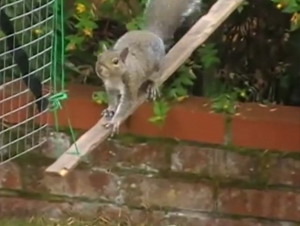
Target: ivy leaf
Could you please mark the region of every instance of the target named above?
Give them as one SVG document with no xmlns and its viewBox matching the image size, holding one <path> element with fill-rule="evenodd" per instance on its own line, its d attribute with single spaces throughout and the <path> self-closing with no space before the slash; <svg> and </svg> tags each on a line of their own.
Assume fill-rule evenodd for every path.
<svg viewBox="0 0 300 226">
<path fill-rule="evenodd" d="M 158 123 L 162 123 L 165 119 L 168 111 L 169 111 L 169 107 L 167 102 L 163 101 L 156 101 L 155 100 L 153 109 L 154 115 L 154 116 L 147 120 L 154 123 L 160 122 Z"/>
<path fill-rule="evenodd" d="M 128 23 L 126 25 L 127 30 L 140 30 L 142 28 L 144 21 L 144 17 L 142 16 L 138 16 L 140 17 L 137 17 L 132 20 Z"/>
<path fill-rule="evenodd" d="M 182 87 L 177 87 L 176 90 L 176 96 L 183 96 L 187 95 L 187 90 Z"/>
<path fill-rule="evenodd" d="M 154 123 L 162 120 L 163 119 L 159 116 L 154 116 L 150 118 L 149 117 L 148 121 Z"/>
<path fill-rule="evenodd" d="M 299 4 L 295 1 L 297 0 L 289 0 L 287 4 L 282 11 L 282 12 L 287 13 L 293 13 L 298 11 L 299 9 Z"/>
<path fill-rule="evenodd" d="M 154 106 L 153 110 L 155 115 L 161 115 L 161 113 L 160 102 L 158 101 L 156 101 L 154 102 Z"/>
<path fill-rule="evenodd" d="M 107 93 L 103 91 L 97 91 L 99 92 L 94 92 L 92 95 L 92 99 L 95 103 L 100 104 L 104 103 L 107 104 Z"/>
<path fill-rule="evenodd" d="M 193 82 L 191 78 L 186 76 L 185 75 L 182 79 L 182 83 L 187 86 L 192 86 L 193 84 Z"/>
<path fill-rule="evenodd" d="M 199 49 L 199 52 L 201 56 L 201 62 L 204 68 L 208 68 L 207 69 L 215 65 L 220 63 L 220 61 L 218 57 L 217 58 L 218 52 L 216 48 L 215 50 L 215 45 L 213 44 L 207 44 Z"/>
</svg>

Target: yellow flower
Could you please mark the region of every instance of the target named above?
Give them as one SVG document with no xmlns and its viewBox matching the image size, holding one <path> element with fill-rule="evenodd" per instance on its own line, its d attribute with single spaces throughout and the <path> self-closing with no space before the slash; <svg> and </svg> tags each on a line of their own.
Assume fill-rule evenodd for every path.
<svg viewBox="0 0 300 226">
<path fill-rule="evenodd" d="M 88 28 L 84 28 L 86 29 L 83 29 L 83 32 L 85 36 L 93 37 L 92 36 L 92 30 Z"/>
<path fill-rule="evenodd" d="M 86 11 L 86 9 L 85 5 L 84 5 L 81 3 L 77 3 L 76 6 L 76 10 L 78 14 L 82 13 Z"/>
<path fill-rule="evenodd" d="M 292 22 L 295 24 L 297 24 L 299 19 L 299 14 L 295 12 L 292 17 L 291 19 L 291 23 Z"/>
<path fill-rule="evenodd" d="M 284 6 L 280 3 L 279 3 L 276 5 L 277 9 L 280 9 Z"/>
<path fill-rule="evenodd" d="M 42 30 L 40 29 L 36 29 L 35 28 L 34 33 L 38 35 L 42 33 Z"/>
<path fill-rule="evenodd" d="M 243 90 L 240 94 L 241 97 L 245 97 L 246 95 L 246 94 Z"/>
<path fill-rule="evenodd" d="M 69 43 L 66 48 L 68 50 L 66 51 L 71 51 L 76 49 L 76 47 L 74 43 Z"/>
</svg>

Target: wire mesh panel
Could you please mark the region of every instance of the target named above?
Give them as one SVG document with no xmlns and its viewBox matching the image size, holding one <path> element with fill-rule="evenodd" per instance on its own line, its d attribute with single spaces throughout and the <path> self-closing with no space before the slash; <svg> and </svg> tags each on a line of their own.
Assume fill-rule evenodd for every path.
<svg viewBox="0 0 300 226">
<path fill-rule="evenodd" d="M 46 89 L 51 79 L 53 36 L 54 24 L 53 5 L 55 0 L 0 0 L 0 75 L 0 165 L 39 146 L 46 131 L 47 124 L 37 125 L 35 120 L 39 117 L 47 110 L 47 106 L 42 101 L 50 95 L 50 91 Z M 42 91 L 42 95 L 38 94 Z M 41 88 L 41 83 L 44 88 Z"/>
</svg>

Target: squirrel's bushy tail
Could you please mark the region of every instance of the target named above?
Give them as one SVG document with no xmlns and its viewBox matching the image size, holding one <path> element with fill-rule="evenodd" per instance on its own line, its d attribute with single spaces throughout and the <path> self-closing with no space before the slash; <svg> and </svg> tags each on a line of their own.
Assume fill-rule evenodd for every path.
<svg viewBox="0 0 300 226">
<path fill-rule="evenodd" d="M 160 37 L 166 43 L 173 39 L 173 36 L 176 30 L 188 16 L 192 14 L 197 11 L 200 11 L 201 0 L 148 0 L 148 1 L 145 13 L 145 29 L 150 31 L 154 33 Z"/>
</svg>

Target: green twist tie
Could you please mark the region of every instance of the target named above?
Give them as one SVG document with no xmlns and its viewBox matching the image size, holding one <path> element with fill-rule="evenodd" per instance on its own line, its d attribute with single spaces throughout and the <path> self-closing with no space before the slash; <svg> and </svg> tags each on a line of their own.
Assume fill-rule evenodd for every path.
<svg viewBox="0 0 300 226">
<path fill-rule="evenodd" d="M 49 102 L 51 103 L 51 107 L 50 109 L 51 111 L 55 111 L 59 109 L 62 109 L 62 106 L 61 101 L 65 100 L 69 97 L 68 96 L 66 92 L 60 92 L 58 93 L 57 93 L 49 97 Z"/>
</svg>

